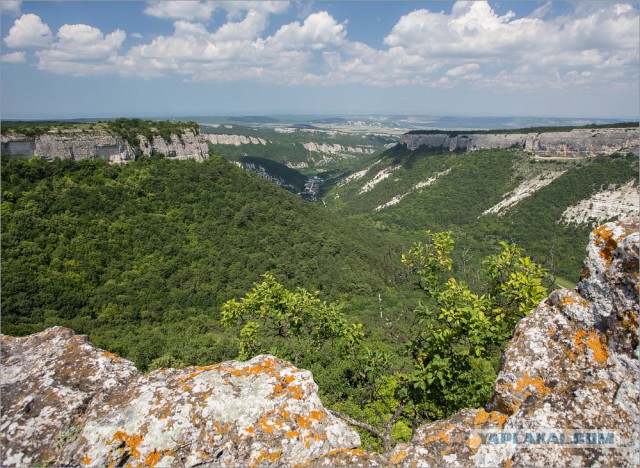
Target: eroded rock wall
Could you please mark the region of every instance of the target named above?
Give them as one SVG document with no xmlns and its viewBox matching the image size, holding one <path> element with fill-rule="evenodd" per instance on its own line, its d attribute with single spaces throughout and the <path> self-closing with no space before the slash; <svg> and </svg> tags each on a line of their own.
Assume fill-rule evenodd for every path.
<svg viewBox="0 0 640 468">
<path fill-rule="evenodd" d="M 617 152 L 631 152 L 638 153 L 640 146 L 640 132 L 638 128 L 614 128 L 610 129 L 576 129 L 566 132 L 523 133 L 511 134 L 463 134 L 455 136 L 450 136 L 446 133 L 438 134 L 404 134 L 401 143 L 406 145 L 412 151 L 421 146 L 426 146 L 432 148 L 441 148 L 451 151 L 471 151 L 485 149 L 503 149 L 517 147 L 540 156 L 570 157 L 589 156 L 601 154 L 607 155 Z"/>
<path fill-rule="evenodd" d="M 20 158 L 30 158 L 36 156 L 46 160 L 52 160 L 56 158 L 77 160 L 88 159 L 103 159 L 109 162 L 120 164 L 135 160 L 137 154 L 149 155 L 153 153 L 161 153 L 168 157 L 178 159 L 194 159 L 200 161 L 206 159 L 208 155 L 208 147 L 204 138 L 199 133 L 195 133 L 191 130 L 186 130 L 181 136 L 172 135 L 170 143 L 156 135 L 151 143 L 143 136 L 139 134 L 140 146 L 134 148 L 120 136 L 109 132 L 88 130 L 83 131 L 65 130 L 48 133 L 34 137 L 28 137 L 20 135 L 1 136 L 1 145 L 2 155 Z"/>
</svg>

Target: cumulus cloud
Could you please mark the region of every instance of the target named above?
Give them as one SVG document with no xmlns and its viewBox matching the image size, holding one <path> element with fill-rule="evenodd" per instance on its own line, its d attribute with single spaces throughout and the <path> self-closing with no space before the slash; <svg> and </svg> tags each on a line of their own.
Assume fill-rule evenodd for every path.
<svg viewBox="0 0 640 468">
<path fill-rule="evenodd" d="M 401 17 L 386 36 L 382 48 L 349 39 L 346 22 L 340 23 L 327 10 L 311 13 L 297 21 L 280 24 L 271 35 L 265 33 L 272 15 L 287 12 L 289 1 L 189 1 L 152 1 L 147 3 L 145 13 L 174 21 L 173 33 L 147 39 L 131 34 L 141 40 L 126 50 L 120 50 L 126 35 L 121 29 L 108 34 L 87 25 L 64 25 L 53 40 L 49 27 L 34 15 L 25 15 L 16 22 L 5 40 L 7 45 L 40 46 L 38 67 L 59 73 L 84 74 L 113 72 L 128 76 L 151 77 L 173 75 L 196 81 L 256 80 L 280 83 L 318 85 L 351 83 L 377 86 L 410 85 L 453 87 L 462 85 L 482 88 L 519 89 L 622 83 L 638 75 L 639 16 L 637 7 L 625 4 L 577 3 L 570 12 L 554 16 L 552 3 L 544 4 L 527 17 L 517 17 L 512 11 L 500 16 L 486 1 L 456 2 L 448 12 L 417 9 Z M 212 29 L 210 23 L 215 11 L 226 12 L 226 22 Z"/>
<path fill-rule="evenodd" d="M 9 34 L 4 39 L 5 44 L 12 48 L 31 48 L 44 47 L 50 44 L 52 40 L 52 33 L 48 25 L 42 22 L 41 18 L 34 14 L 25 14 L 18 18 L 9 31 Z"/>
<path fill-rule="evenodd" d="M 58 30 L 56 42 L 50 48 L 35 53 L 39 58 L 38 68 L 58 73 L 65 73 L 75 75 L 92 75 L 111 71 L 118 60 L 117 52 L 126 37 L 126 33 L 119 29 L 105 36 L 98 28 L 83 24 L 65 24 Z"/>
<path fill-rule="evenodd" d="M 289 1 L 271 0 L 267 1 L 263 0 L 255 1 L 228 0 L 208 1 L 193 0 L 189 1 L 179 0 L 180 1 L 168 0 L 153 0 L 148 2 L 144 12 L 149 15 L 161 18 L 186 20 L 193 21 L 205 21 L 211 18 L 213 12 L 219 9 L 227 11 L 229 18 L 236 19 L 245 11 L 253 11 L 261 15 L 285 13 L 289 5 Z"/>
<path fill-rule="evenodd" d="M 313 50 L 318 50 L 324 48 L 329 45 L 338 45 L 345 41 L 346 35 L 346 31 L 344 25 L 337 23 L 335 19 L 326 11 L 312 14 L 307 17 L 303 24 L 296 22 L 282 26 L 274 35 L 265 41 L 266 44 L 282 49 L 291 49 L 310 48 Z"/>
<path fill-rule="evenodd" d="M 189 1 L 157 0 L 149 2 L 144 12 L 149 15 L 161 18 L 192 20 L 206 20 L 210 18 L 216 7 L 215 2 L 197 1 Z"/>
<path fill-rule="evenodd" d="M 0 60 L 1 62 L 10 63 L 24 63 L 26 60 L 26 56 L 25 52 L 12 52 L 14 53 L 4 54 L 0 56 Z"/>
<path fill-rule="evenodd" d="M 20 14 L 21 0 L 3 0 L 0 4 L 0 12 L 6 12 L 16 14 Z"/>
</svg>

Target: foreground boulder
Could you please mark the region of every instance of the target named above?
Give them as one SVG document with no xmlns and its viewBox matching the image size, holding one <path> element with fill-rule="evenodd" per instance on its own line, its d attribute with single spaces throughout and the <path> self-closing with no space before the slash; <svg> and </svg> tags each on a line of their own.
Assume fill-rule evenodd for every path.
<svg viewBox="0 0 640 468">
<path fill-rule="evenodd" d="M 317 388 L 310 373 L 272 356 L 258 356 L 247 362 L 228 362 L 212 366 L 161 370 L 145 375 L 138 372 L 132 363 L 93 347 L 84 336 L 75 335 L 71 330 L 57 327 L 23 338 L 3 337 L 2 416 L 0 428 L 2 432 L 3 466 L 27 466 L 37 464 L 100 466 L 191 466 L 210 463 L 223 466 L 290 465 L 321 455 L 335 449 L 349 449 L 360 444 L 358 434 L 325 411 L 316 393 Z"/>
<path fill-rule="evenodd" d="M 360 443 L 357 434 L 322 408 L 310 373 L 271 356 L 259 356 L 248 362 L 229 362 L 211 366 L 161 370 L 142 376 L 130 362 L 93 347 L 85 338 L 59 326 L 25 338 L 1 337 L 3 355 L 1 432 L 3 467 L 42 464 L 103 466 L 250 466 L 254 465 L 355 466 L 636 466 L 640 453 L 637 443 L 640 437 L 640 367 L 638 283 L 640 237 L 637 223 L 610 223 L 593 231 L 581 280 L 576 290 L 556 290 L 519 324 L 505 353 L 492 398 L 486 409 L 466 409 L 446 419 L 426 424 L 418 429 L 410 443 L 399 446 L 388 456 L 353 449 Z"/>
</svg>

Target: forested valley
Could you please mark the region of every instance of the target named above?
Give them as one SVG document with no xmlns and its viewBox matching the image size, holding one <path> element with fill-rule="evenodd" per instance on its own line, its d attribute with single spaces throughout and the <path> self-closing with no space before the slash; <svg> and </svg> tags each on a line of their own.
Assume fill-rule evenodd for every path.
<svg viewBox="0 0 640 468">
<path fill-rule="evenodd" d="M 312 371 L 326 405 L 361 431 L 365 448 L 387 451 L 398 441 L 407 441 L 421 422 L 442 418 L 464 407 L 483 406 L 489 397 L 504 344 L 510 339 L 514 324 L 554 288 L 558 274 L 575 283 L 590 226 L 569 226 L 557 222 L 564 209 L 608 184 L 624 184 L 638 173 L 634 157 L 618 155 L 583 161 L 535 161 L 516 150 L 484 151 L 473 154 L 444 154 L 429 149 L 410 152 L 400 145 L 385 152 L 376 162 L 365 156 L 360 164 L 378 164 L 375 170 L 348 185 L 342 181 L 362 170 L 357 161 L 342 164 L 323 189 L 321 201 L 311 203 L 215 155 L 203 162 L 172 160 L 156 154 L 119 167 L 99 160 L 2 159 L 2 334 L 23 336 L 58 324 L 88 335 L 96 345 L 134 362 L 140 370 L 202 365 L 269 352 Z M 557 179 L 501 216 L 482 214 L 527 177 L 560 174 Z M 377 207 L 402 193 L 403 202 L 382 210 Z M 376 171 L 395 170 L 394 175 L 373 183 Z M 446 174 L 438 184 L 420 186 L 421 180 Z"/>
</svg>

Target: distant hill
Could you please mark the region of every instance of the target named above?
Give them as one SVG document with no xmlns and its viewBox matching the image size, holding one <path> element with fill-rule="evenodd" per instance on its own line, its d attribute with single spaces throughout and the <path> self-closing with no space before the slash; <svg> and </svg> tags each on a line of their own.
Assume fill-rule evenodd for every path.
<svg viewBox="0 0 640 468">
<path fill-rule="evenodd" d="M 567 160 L 535 158 L 519 150 L 481 150 L 468 153 L 453 153 L 423 146 L 412 151 L 399 144 L 371 162 L 334 181 L 324 194 L 323 200 L 329 208 L 345 215 L 369 219 L 382 228 L 404 231 L 435 230 L 451 229 L 455 231 L 458 243 L 468 250 L 465 262 L 479 261 L 501 240 L 516 242 L 560 276 L 576 282 L 580 273 L 583 247 L 587 241 L 591 226 L 616 217 L 621 213 L 637 213 L 637 156 L 617 155 Z M 572 212 L 581 203 L 587 206 L 577 211 L 592 210 L 592 214 L 577 219 Z M 594 203 L 610 206 L 598 210 Z"/>
</svg>

